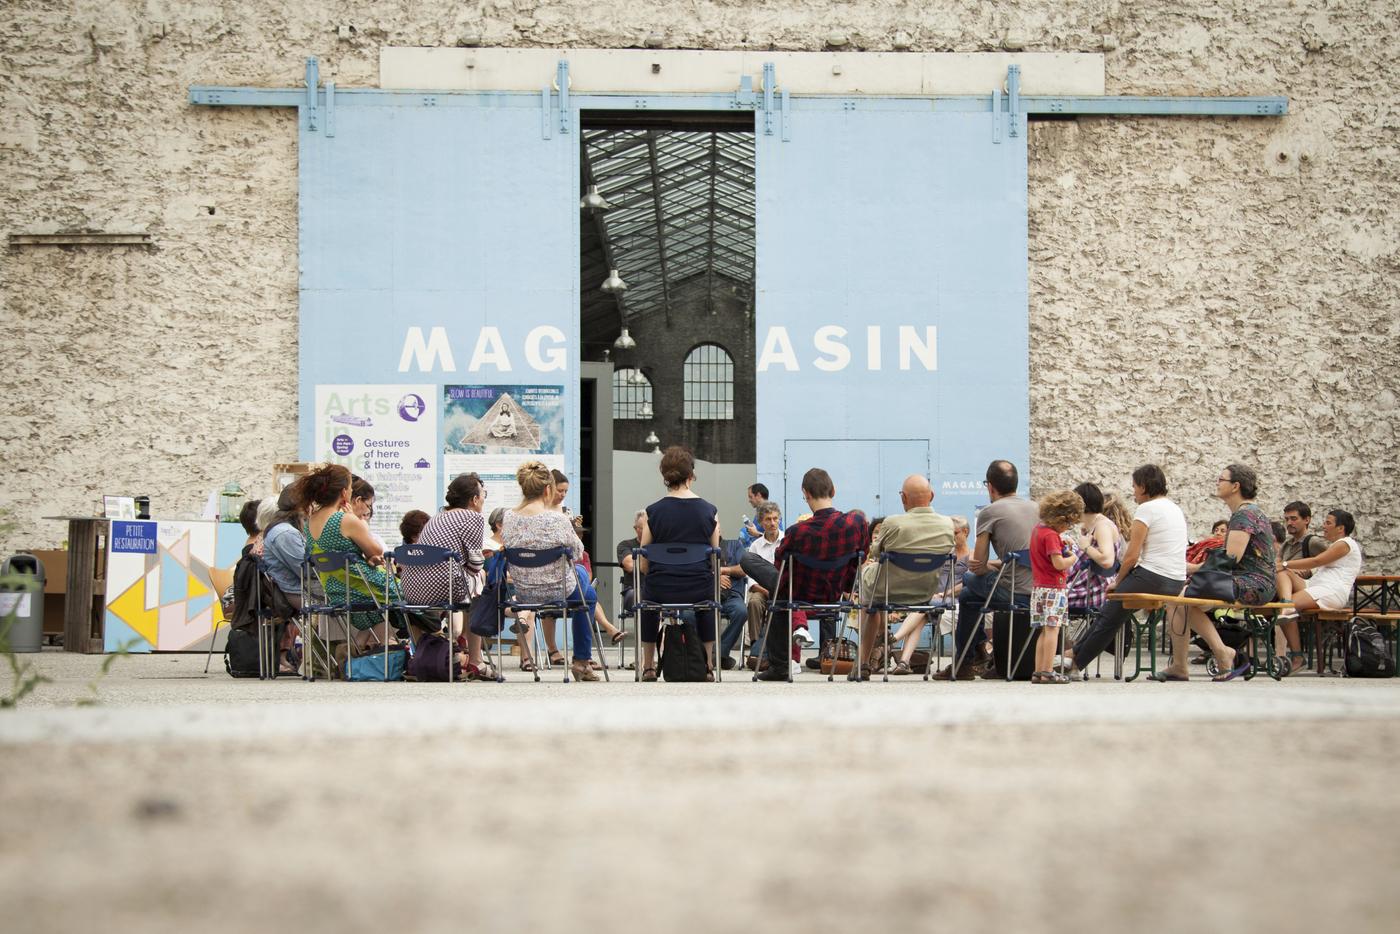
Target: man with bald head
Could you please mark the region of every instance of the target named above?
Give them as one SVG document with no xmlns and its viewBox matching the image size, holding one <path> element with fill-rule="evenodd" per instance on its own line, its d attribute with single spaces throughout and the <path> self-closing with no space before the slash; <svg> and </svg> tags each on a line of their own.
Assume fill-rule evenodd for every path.
<svg viewBox="0 0 1400 934">
<path fill-rule="evenodd" d="M 887 575 L 889 599 L 893 602 L 915 603 L 925 601 L 940 587 L 926 574 L 907 571 L 888 564 L 882 567 L 877 561 L 882 552 L 947 554 L 954 550 L 954 527 L 951 519 L 932 510 L 933 490 L 928 479 L 920 475 L 909 475 L 899 491 L 905 512 L 885 518 L 874 534 L 868 553 L 869 561 L 861 571 L 861 603 L 884 600 Z M 881 661 L 875 656 L 885 643 L 879 628 L 885 624 L 884 613 L 861 613 L 861 643 L 865 660 L 862 674 L 868 674 L 871 661 Z"/>
</svg>

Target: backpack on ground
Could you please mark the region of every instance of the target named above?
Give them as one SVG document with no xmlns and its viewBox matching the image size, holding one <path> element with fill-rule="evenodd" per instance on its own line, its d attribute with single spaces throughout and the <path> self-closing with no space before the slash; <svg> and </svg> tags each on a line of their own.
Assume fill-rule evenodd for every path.
<svg viewBox="0 0 1400 934">
<path fill-rule="evenodd" d="M 683 618 L 678 620 L 667 621 L 662 628 L 659 666 L 661 676 L 668 682 L 699 682 L 705 680 L 708 668 L 703 644 L 699 636 L 697 626 L 693 620 Z"/>
<path fill-rule="evenodd" d="M 1345 665 L 1348 676 L 1366 678 L 1391 677 L 1395 675 L 1395 665 L 1384 638 L 1372 621 L 1355 616 L 1346 627 Z"/>
<path fill-rule="evenodd" d="M 233 628 L 228 630 L 224 659 L 227 672 L 234 678 L 259 678 L 258 641 L 255 630 Z"/>
</svg>

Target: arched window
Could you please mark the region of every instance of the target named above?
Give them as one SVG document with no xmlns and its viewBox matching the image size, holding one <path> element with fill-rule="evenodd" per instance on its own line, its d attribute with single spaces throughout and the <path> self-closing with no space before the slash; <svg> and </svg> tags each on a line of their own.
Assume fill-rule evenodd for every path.
<svg viewBox="0 0 1400 934">
<path fill-rule="evenodd" d="M 614 370 L 613 378 L 613 419 L 618 420 L 643 420 L 653 417 L 651 408 L 653 388 L 651 382 L 640 369 L 627 367 Z"/>
<path fill-rule="evenodd" d="M 698 345 L 690 351 L 685 360 L 683 369 L 684 401 L 683 418 L 688 419 L 733 419 L 733 388 L 734 370 L 732 358 L 722 346 L 707 343 Z"/>
</svg>

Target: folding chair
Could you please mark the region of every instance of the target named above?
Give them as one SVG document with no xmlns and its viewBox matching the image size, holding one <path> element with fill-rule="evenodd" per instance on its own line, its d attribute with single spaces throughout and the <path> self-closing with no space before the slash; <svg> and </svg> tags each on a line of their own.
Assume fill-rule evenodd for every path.
<svg viewBox="0 0 1400 934">
<path fill-rule="evenodd" d="M 879 572 L 876 579 L 883 578 L 883 600 L 873 600 L 860 607 L 864 613 L 923 612 L 927 622 L 933 623 L 935 639 L 943 607 L 928 601 L 909 603 L 889 600 L 889 567 L 907 572 L 932 575 L 933 583 L 926 592 L 932 594 L 952 589 L 951 577 L 956 558 L 954 553 L 938 553 L 882 551 L 878 557 Z M 882 681 L 889 682 L 888 668 L 890 627 L 887 614 L 883 629 L 883 653 L 886 660 Z M 866 646 L 861 645 L 849 680 L 860 681 Z M 939 590 L 937 577 L 942 572 L 944 579 L 943 588 Z"/>
<path fill-rule="evenodd" d="M 411 603 L 404 596 L 394 601 L 389 585 L 390 575 L 386 574 L 384 601 L 387 611 L 397 610 L 406 613 L 419 613 L 429 611 L 441 611 L 447 626 L 447 636 L 449 643 L 447 682 L 452 684 L 456 651 L 451 622 L 453 612 L 465 609 L 466 604 L 458 600 L 455 586 L 460 566 L 457 553 L 442 547 L 419 544 L 405 544 L 391 551 L 387 557 L 398 568 L 443 566 L 448 574 L 448 590 L 446 600 L 440 603 Z"/>
<path fill-rule="evenodd" d="M 258 578 L 255 594 L 255 613 L 257 633 L 259 666 L 259 677 L 262 681 L 278 677 L 279 653 L 278 623 L 286 624 L 302 618 L 301 612 L 288 619 L 285 614 L 263 604 L 263 586 L 276 588 L 277 584 L 268 572 L 268 564 L 260 557 L 256 562 Z"/>
<path fill-rule="evenodd" d="M 546 567 L 561 561 L 568 563 L 570 577 L 580 598 L 574 601 L 569 594 L 553 601 L 525 602 L 515 597 L 497 600 L 498 632 L 503 628 L 506 610 L 513 610 L 517 615 L 523 611 L 533 612 L 535 617 L 535 638 L 536 660 L 540 657 L 538 651 L 541 637 L 542 613 L 556 612 L 561 619 L 569 620 L 573 613 L 590 611 L 587 602 L 583 599 L 582 586 L 578 581 L 568 547 L 558 546 L 548 549 L 514 548 L 507 547 L 502 550 L 506 564 L 506 573 L 512 568 L 535 568 Z M 568 660 L 572 658 L 572 624 L 565 625 L 565 657 L 563 683 L 571 681 Z M 503 643 L 497 638 L 497 680 L 502 682 Z M 607 663 L 605 655 L 602 660 L 604 674 L 607 679 Z M 597 629 L 596 618 L 589 621 Z"/>
<path fill-rule="evenodd" d="M 786 613 L 789 633 L 791 632 L 793 614 L 798 611 L 806 613 L 809 619 L 847 614 L 859 606 L 847 596 L 839 598 L 833 602 L 819 602 L 796 599 L 793 592 L 793 566 L 795 562 L 813 571 L 835 571 L 850 564 L 858 569 L 865 553 L 859 550 L 833 559 L 825 560 L 790 551 L 785 557 L 779 580 L 779 590 L 786 579 L 787 594 L 785 599 L 777 599 L 777 594 L 769 601 L 768 612 L 759 636 L 759 643 L 765 647 L 769 628 L 778 612 Z M 836 667 L 834 657 L 828 680 L 833 682 Z M 792 683 L 792 669 L 789 663 L 787 682 Z M 757 681 L 758 673 L 756 669 L 752 680 Z"/>
<path fill-rule="evenodd" d="M 1013 624 L 1016 605 L 1016 585 L 1017 566 L 1030 570 L 1030 552 L 1029 548 L 1010 552 L 1005 556 L 981 609 L 977 615 L 978 626 L 982 624 L 991 604 L 995 598 L 1000 584 L 1008 569 L 1010 570 L 1010 604 Z M 950 680 L 957 680 L 957 672 L 965 660 L 966 651 L 977 641 L 969 637 L 967 644 L 957 654 L 952 665 Z M 1008 627 L 1008 660 L 1014 647 L 1009 643 L 1014 637 L 1013 627 Z M 1016 665 L 1008 665 L 1006 681 L 1010 681 Z"/>
<path fill-rule="evenodd" d="M 647 611 L 657 612 L 659 644 L 667 619 L 679 621 L 681 614 L 686 611 L 698 612 L 705 610 L 712 612 L 714 617 L 716 647 L 719 641 L 721 621 L 720 606 L 719 563 L 720 550 L 706 543 L 675 543 L 653 544 L 633 549 L 635 609 L 638 621 L 639 643 L 641 614 Z M 644 558 L 650 564 L 662 566 L 687 566 L 709 560 L 712 583 L 712 599 L 686 603 L 671 603 L 645 600 L 642 596 L 640 562 Z M 716 683 L 722 682 L 722 667 L 716 648 L 714 669 Z M 640 681 L 642 667 L 638 662 L 634 674 L 634 682 Z"/>
<path fill-rule="evenodd" d="M 350 638 L 354 628 L 351 622 L 352 613 L 371 612 L 381 615 L 386 625 L 388 621 L 387 610 L 375 596 L 373 587 L 357 565 L 364 559 L 356 552 L 316 552 L 309 555 L 307 562 L 309 569 L 315 573 L 324 587 L 328 579 L 343 583 L 344 600 L 340 602 L 332 600 L 328 593 L 324 603 L 303 607 L 308 619 L 338 617 L 343 617 L 347 632 L 347 663 Z M 352 573 L 369 596 L 369 601 L 352 599 Z M 384 672 L 387 680 L 389 666 L 389 641 L 384 642 Z M 324 642 L 328 667 L 335 664 L 330 652 L 330 639 L 328 633 Z M 313 675 L 307 680 L 315 680 Z"/>
</svg>

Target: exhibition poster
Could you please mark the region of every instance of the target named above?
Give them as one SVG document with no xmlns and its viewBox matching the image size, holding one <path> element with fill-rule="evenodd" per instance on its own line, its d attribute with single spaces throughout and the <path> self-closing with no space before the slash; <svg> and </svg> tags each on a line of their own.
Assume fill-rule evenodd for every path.
<svg viewBox="0 0 1400 934">
<path fill-rule="evenodd" d="M 443 388 L 444 485 L 460 473 L 477 472 L 493 496 L 491 507 L 515 502 L 517 491 L 515 480 L 516 469 L 526 460 L 538 460 L 555 469 L 564 471 L 564 387 L 560 385 L 448 385 Z"/>
<path fill-rule="evenodd" d="M 370 530 L 390 548 L 400 541 L 398 526 L 404 513 L 417 508 L 432 513 L 440 504 L 437 478 L 437 387 L 423 385 L 317 385 L 316 390 L 315 459 L 342 464 L 374 486 L 376 496 Z"/>
</svg>

